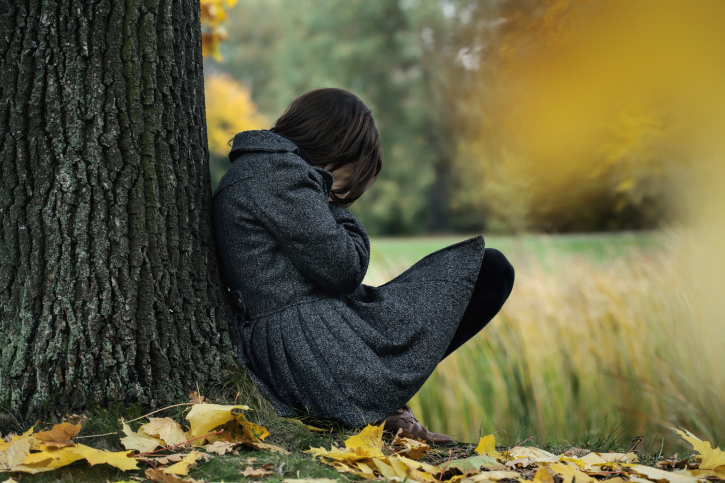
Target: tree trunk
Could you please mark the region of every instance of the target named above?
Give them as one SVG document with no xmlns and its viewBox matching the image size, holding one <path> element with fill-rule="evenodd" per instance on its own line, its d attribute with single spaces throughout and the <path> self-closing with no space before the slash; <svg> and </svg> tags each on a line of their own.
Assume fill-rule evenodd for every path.
<svg viewBox="0 0 725 483">
<path fill-rule="evenodd" d="M 39 418 L 55 419 L 67 411 L 81 411 L 89 404 L 105 405 L 117 401 L 156 406 L 179 400 L 190 388 L 206 388 L 218 381 L 222 362 L 232 352 L 228 309 L 219 283 L 210 216 L 210 185 L 205 120 L 199 0 L 2 0 L 0 8 L 0 408 L 29 421 Z"/>
</svg>

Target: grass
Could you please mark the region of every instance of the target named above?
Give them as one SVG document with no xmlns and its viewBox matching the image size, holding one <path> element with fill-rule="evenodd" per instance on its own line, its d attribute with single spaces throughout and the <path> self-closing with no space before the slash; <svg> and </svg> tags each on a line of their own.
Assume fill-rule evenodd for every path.
<svg viewBox="0 0 725 483">
<path fill-rule="evenodd" d="M 440 365 L 411 403 L 420 419 L 437 431 L 446 432 L 464 441 L 476 441 L 480 435 L 498 432 L 507 442 L 516 439 L 523 424 L 525 434 L 534 434 L 542 441 L 558 441 L 581 447 L 583 437 L 596 446 L 606 434 L 604 421 L 617 421 L 628 436 L 644 436 L 643 446 L 654 448 L 677 449 L 683 447 L 670 428 L 682 426 L 719 445 L 725 437 L 725 376 L 725 357 L 721 349 L 722 323 L 704 310 L 699 295 L 700 275 L 692 261 L 698 253 L 698 245 L 687 237 L 673 232 L 665 233 L 552 236 L 530 236 L 519 239 L 487 237 L 487 246 L 502 249 L 517 270 L 514 292 L 502 311 L 484 331 Z M 373 262 L 367 283 L 381 284 L 401 272 L 423 254 L 462 238 L 431 238 L 420 240 L 373 240 Z"/>
</svg>

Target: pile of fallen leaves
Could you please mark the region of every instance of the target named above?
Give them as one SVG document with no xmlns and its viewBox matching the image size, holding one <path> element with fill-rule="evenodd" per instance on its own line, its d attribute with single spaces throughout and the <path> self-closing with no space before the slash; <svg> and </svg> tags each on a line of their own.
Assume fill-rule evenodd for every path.
<svg viewBox="0 0 725 483">
<path fill-rule="evenodd" d="M 90 465 L 107 464 L 125 471 L 139 469 L 139 463 L 145 463 L 152 467 L 145 471 L 146 477 L 155 481 L 170 483 L 183 481 L 194 482 L 193 479 L 182 480 L 179 476 L 188 475 L 189 468 L 201 459 L 210 459 L 209 453 L 224 455 L 242 447 L 289 454 L 285 450 L 277 446 L 261 442 L 269 435 L 268 429 L 247 420 L 243 412 L 251 408 L 241 405 L 225 405 L 209 404 L 192 390 L 190 408 L 185 417 L 189 424 L 189 431 L 184 431 L 180 424 L 168 417 L 160 418 L 148 417 L 148 422 L 142 425 L 134 432 L 126 421 L 121 420 L 124 436 L 120 439 L 126 451 L 114 452 L 97 449 L 72 441 L 80 433 L 85 418 L 77 416 L 67 416 L 67 421 L 53 426 L 49 431 L 34 432 L 35 426 L 20 435 L 12 434 L 0 439 L 0 472 L 14 472 L 37 473 L 51 471 L 84 459 Z M 155 455 L 163 450 L 182 450 L 182 453 Z"/>
<path fill-rule="evenodd" d="M 386 448 L 382 438 L 383 430 L 382 426 L 368 426 L 358 434 L 346 440 L 344 449 L 332 446 L 330 450 L 322 448 L 313 448 L 308 451 L 316 458 L 343 473 L 351 473 L 367 479 L 382 477 L 392 481 L 414 480 L 423 483 L 446 482 L 474 483 L 495 482 L 502 480 L 533 481 L 537 483 L 590 483 L 603 479 L 611 483 L 622 483 L 627 480 L 636 483 L 687 483 L 699 481 L 725 480 L 725 452 L 700 440 L 687 431 L 678 433 L 691 444 L 700 455 L 700 461 L 691 465 L 681 462 L 660 462 L 659 468 L 639 464 L 635 453 L 588 453 L 581 456 L 570 454 L 556 455 L 535 447 L 515 447 L 503 453 L 496 451 L 495 437 L 491 435 L 481 438 L 476 451 L 478 455 L 463 459 L 449 460 L 442 464 L 434 465 L 419 461 L 432 449 L 427 444 L 400 430 L 393 440 L 391 447 Z M 671 468 L 677 471 L 666 471 L 662 468 Z"/>
<path fill-rule="evenodd" d="M 699 454 L 698 461 L 659 461 L 655 467 L 639 464 L 635 453 L 565 453 L 559 456 L 534 447 L 516 446 L 502 453 L 497 452 L 494 435 L 480 438 L 475 457 L 452 459 L 452 451 L 444 463 L 432 464 L 421 461 L 435 452 L 427 443 L 400 429 L 388 445 L 383 440 L 383 425 L 370 426 L 344 441 L 344 448 L 312 448 L 307 451 L 313 458 L 333 467 L 339 472 L 352 474 L 368 479 L 411 480 L 423 483 L 488 483 L 502 480 L 541 483 L 591 483 L 602 480 L 612 483 L 689 483 L 725 480 L 725 452 L 685 431 L 677 431 Z M 192 391 L 187 414 L 188 431 L 170 417 L 149 417 L 160 410 L 133 421 L 121 421 L 123 436 L 120 441 L 127 451 L 114 452 L 92 448 L 75 441 L 86 419 L 79 416 L 68 416 L 66 421 L 46 431 L 35 432 L 35 426 L 21 435 L 12 434 L 0 439 L 0 472 L 36 473 L 50 471 L 84 460 L 90 465 L 107 464 L 124 471 L 138 470 L 141 462 L 149 467 L 145 472 L 146 478 L 163 483 L 198 482 L 190 478 L 182 479 L 198 461 L 212 459 L 211 453 L 219 455 L 236 454 L 239 447 L 288 454 L 280 447 L 262 442 L 270 433 L 265 427 L 250 422 L 244 414 L 248 406 L 211 404 Z M 242 476 L 259 478 L 272 475 L 271 463 L 255 469 L 251 464 L 257 459 L 247 458 L 247 467 L 239 472 Z M 148 420 L 134 432 L 129 424 L 143 418 Z M 300 483 L 304 480 L 283 480 L 287 483 Z M 303 424 L 308 430 L 320 430 Z"/>
</svg>

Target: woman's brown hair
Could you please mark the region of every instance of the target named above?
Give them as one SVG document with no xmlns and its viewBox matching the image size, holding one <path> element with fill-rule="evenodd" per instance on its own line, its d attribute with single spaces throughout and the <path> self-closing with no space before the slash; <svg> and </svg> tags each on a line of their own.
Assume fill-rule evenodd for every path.
<svg viewBox="0 0 725 483">
<path fill-rule="evenodd" d="M 330 165 L 331 172 L 348 164 L 356 163 L 353 175 L 343 187 L 332 191 L 331 196 L 332 201 L 347 207 L 359 198 L 379 174 L 382 168 L 382 157 L 380 137 L 370 110 L 357 96 L 345 90 L 336 88 L 322 88 L 307 92 L 291 102 L 285 111 L 270 130 L 286 138 L 298 146 L 315 166 L 322 167 Z"/>
</svg>

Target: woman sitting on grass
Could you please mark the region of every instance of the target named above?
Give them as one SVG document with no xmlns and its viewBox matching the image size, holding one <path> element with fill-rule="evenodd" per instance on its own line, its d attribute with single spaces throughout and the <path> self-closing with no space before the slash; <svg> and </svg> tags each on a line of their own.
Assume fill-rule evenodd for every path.
<svg viewBox="0 0 725 483">
<path fill-rule="evenodd" d="M 317 418 L 337 421 L 350 428 L 385 420 L 386 431 L 401 428 L 434 444 L 454 444 L 452 437 L 430 432 L 418 423 L 407 404 L 442 360 L 481 330 L 496 315 L 508 297 L 514 282 L 514 268 L 499 251 L 485 248 L 481 235 L 430 254 L 393 280 L 379 287 L 361 284 L 368 266 L 370 250 L 368 238 L 362 225 L 346 208 L 363 195 L 374 183 L 383 167 L 380 140 L 371 112 L 357 96 L 340 89 L 327 88 L 311 91 L 294 100 L 270 130 L 247 131 L 236 134 L 229 157 L 232 164 L 214 193 L 213 208 L 217 239 L 224 275 L 238 310 L 235 320 L 239 360 L 281 416 L 305 412 Z"/>
</svg>

